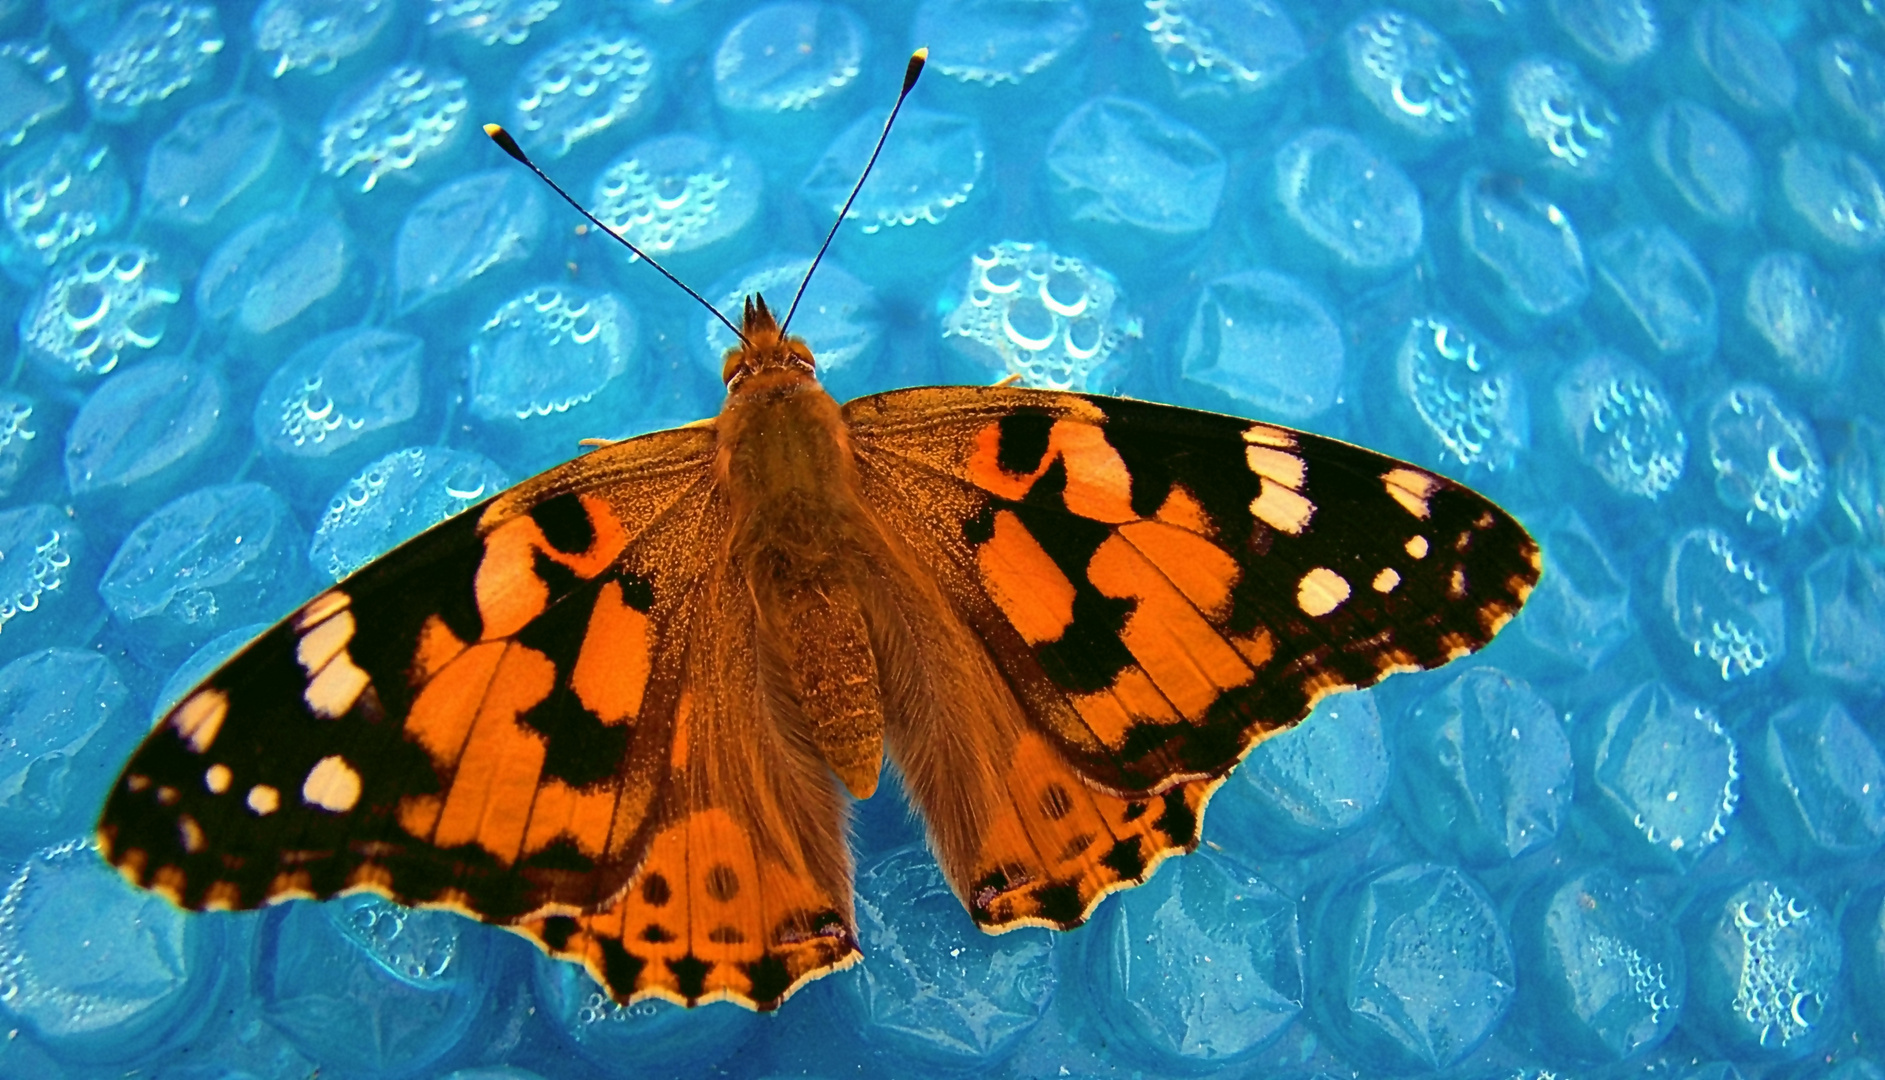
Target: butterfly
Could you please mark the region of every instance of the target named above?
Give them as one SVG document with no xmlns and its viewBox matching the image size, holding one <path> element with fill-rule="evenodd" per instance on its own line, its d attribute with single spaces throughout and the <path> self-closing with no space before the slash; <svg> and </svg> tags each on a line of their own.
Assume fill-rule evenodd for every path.
<svg viewBox="0 0 1885 1080">
<path fill-rule="evenodd" d="M 723 372 L 728 394 L 717 418 L 597 447 L 421 534 L 306 603 L 182 698 L 135 753 L 108 797 L 98 829 L 102 850 L 130 881 L 192 909 L 234 909 L 362 891 L 497 923 L 588 969 L 616 1000 L 731 1001 L 768 1011 L 809 980 L 859 960 L 845 824 L 850 800 L 870 798 L 888 759 L 900 773 L 944 876 L 983 929 L 1078 926 L 1106 894 L 1145 881 L 1162 859 L 1194 848 L 1208 798 L 1252 746 L 1300 721 L 1323 696 L 1462 657 L 1484 645 L 1518 612 L 1541 572 L 1539 548 L 1512 517 L 1475 492 L 1426 470 L 1335 440 L 1245 419 L 1132 400 L 1004 386 L 908 388 L 839 404 L 819 386 L 813 352 L 757 297 L 748 300 Z"/>
</svg>

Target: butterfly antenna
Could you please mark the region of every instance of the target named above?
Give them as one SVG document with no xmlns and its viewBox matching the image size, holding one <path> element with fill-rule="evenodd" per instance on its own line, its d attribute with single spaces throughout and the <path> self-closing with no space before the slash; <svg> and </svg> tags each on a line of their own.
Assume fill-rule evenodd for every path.
<svg viewBox="0 0 1885 1080">
<path fill-rule="evenodd" d="M 915 84 L 927 61 L 928 49 L 924 47 L 915 50 L 908 62 L 901 90 L 867 163 L 843 205 L 800 284 L 784 320 L 780 325 L 781 337 L 786 332 L 812 276 L 831 244 L 878 158 L 901 108 Z"/>
<path fill-rule="evenodd" d="M 713 314 L 744 344 L 751 345 L 739 328 L 715 307 L 658 262 L 620 234 L 606 225 L 539 168 L 523 151 L 514 139 L 501 125 L 490 123 L 483 126 L 484 133 L 511 157 L 528 168 L 591 223 L 647 263 Z"/>
</svg>

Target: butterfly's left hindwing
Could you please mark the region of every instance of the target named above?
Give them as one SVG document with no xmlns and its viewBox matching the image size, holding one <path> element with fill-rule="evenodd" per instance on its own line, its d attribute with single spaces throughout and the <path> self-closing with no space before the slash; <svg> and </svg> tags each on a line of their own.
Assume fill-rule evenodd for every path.
<svg viewBox="0 0 1885 1080">
<path fill-rule="evenodd" d="M 1373 684 L 1392 672 L 1434 667 L 1481 647 L 1518 611 L 1539 575 L 1539 550 L 1521 526 L 1487 499 L 1433 473 L 1341 442 L 1252 421 L 1130 400 L 1009 389 L 939 388 L 896 392 L 853 402 L 846 407 L 865 496 L 934 572 L 1022 705 L 1041 745 L 1021 747 L 1030 764 L 1010 772 L 1005 796 L 973 811 L 996 824 L 973 831 L 1013 838 L 982 849 L 942 853 L 958 891 L 984 925 L 1073 925 L 1107 891 L 1137 882 L 1166 854 L 1191 848 L 1208 792 L 1256 742 L 1299 721 L 1328 693 Z M 935 785 L 911 784 L 919 804 Z M 935 755 L 903 748 L 918 763 Z"/>
</svg>

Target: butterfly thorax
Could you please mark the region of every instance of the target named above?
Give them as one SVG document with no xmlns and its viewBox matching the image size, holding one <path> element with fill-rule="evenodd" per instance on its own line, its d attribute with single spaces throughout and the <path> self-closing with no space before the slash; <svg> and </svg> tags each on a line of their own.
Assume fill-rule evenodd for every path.
<svg viewBox="0 0 1885 1080">
<path fill-rule="evenodd" d="M 803 732 L 854 796 L 865 799 L 875 790 L 883 756 L 883 704 L 866 615 L 879 576 L 872 567 L 883 555 L 880 534 L 857 494 L 854 456 L 840 407 L 811 374 L 811 354 L 800 339 L 782 337 L 762 303 L 747 308 L 746 345 L 728 352 L 729 393 L 715 426 L 717 479 L 728 503 L 727 563 L 742 575 L 756 603 L 763 668 L 777 673 L 773 694 L 787 698 L 806 727 Z"/>
</svg>

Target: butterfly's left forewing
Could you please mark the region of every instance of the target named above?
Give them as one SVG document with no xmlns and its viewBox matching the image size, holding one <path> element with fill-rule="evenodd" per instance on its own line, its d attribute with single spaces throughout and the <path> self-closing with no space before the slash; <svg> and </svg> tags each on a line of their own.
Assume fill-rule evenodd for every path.
<svg viewBox="0 0 1885 1080">
<path fill-rule="evenodd" d="M 546 473 L 412 540 L 311 601 L 235 657 L 176 706 L 136 753 L 108 800 L 98 831 L 106 854 L 132 880 L 194 908 L 246 908 L 284 899 L 369 890 L 409 904 L 443 906 L 520 931 L 559 956 L 584 962 L 620 1001 L 653 995 L 690 1003 L 724 997 L 768 1009 L 800 982 L 855 956 L 841 809 L 829 778 L 798 767 L 756 710 L 750 602 L 715 557 L 726 531 L 725 506 L 712 481 L 713 432 L 697 426 L 615 444 Z M 745 754 L 704 754 L 701 745 L 746 745 Z"/>
<path fill-rule="evenodd" d="M 1299 721 L 1327 693 L 1370 685 L 1391 672 L 1433 667 L 1483 646 L 1519 609 L 1539 574 L 1538 548 L 1513 518 L 1479 495 L 1432 473 L 1344 443 L 1262 423 L 1142 402 L 1013 389 L 933 388 L 878 395 L 846 406 L 864 494 L 922 565 L 932 568 L 951 603 L 985 648 L 1028 723 L 1025 736 L 991 730 L 957 743 L 929 739 L 921 729 L 889 732 L 919 804 L 945 788 L 922 773 L 1002 769 L 1001 791 L 978 807 L 925 806 L 946 869 L 976 918 L 987 926 L 1077 924 L 1105 892 L 1137 882 L 1165 855 L 1194 846 L 1205 798 L 1256 742 Z M 995 747 L 995 764 L 963 760 L 962 745 Z M 969 814 L 970 826 L 935 828 L 935 819 Z"/>
</svg>

